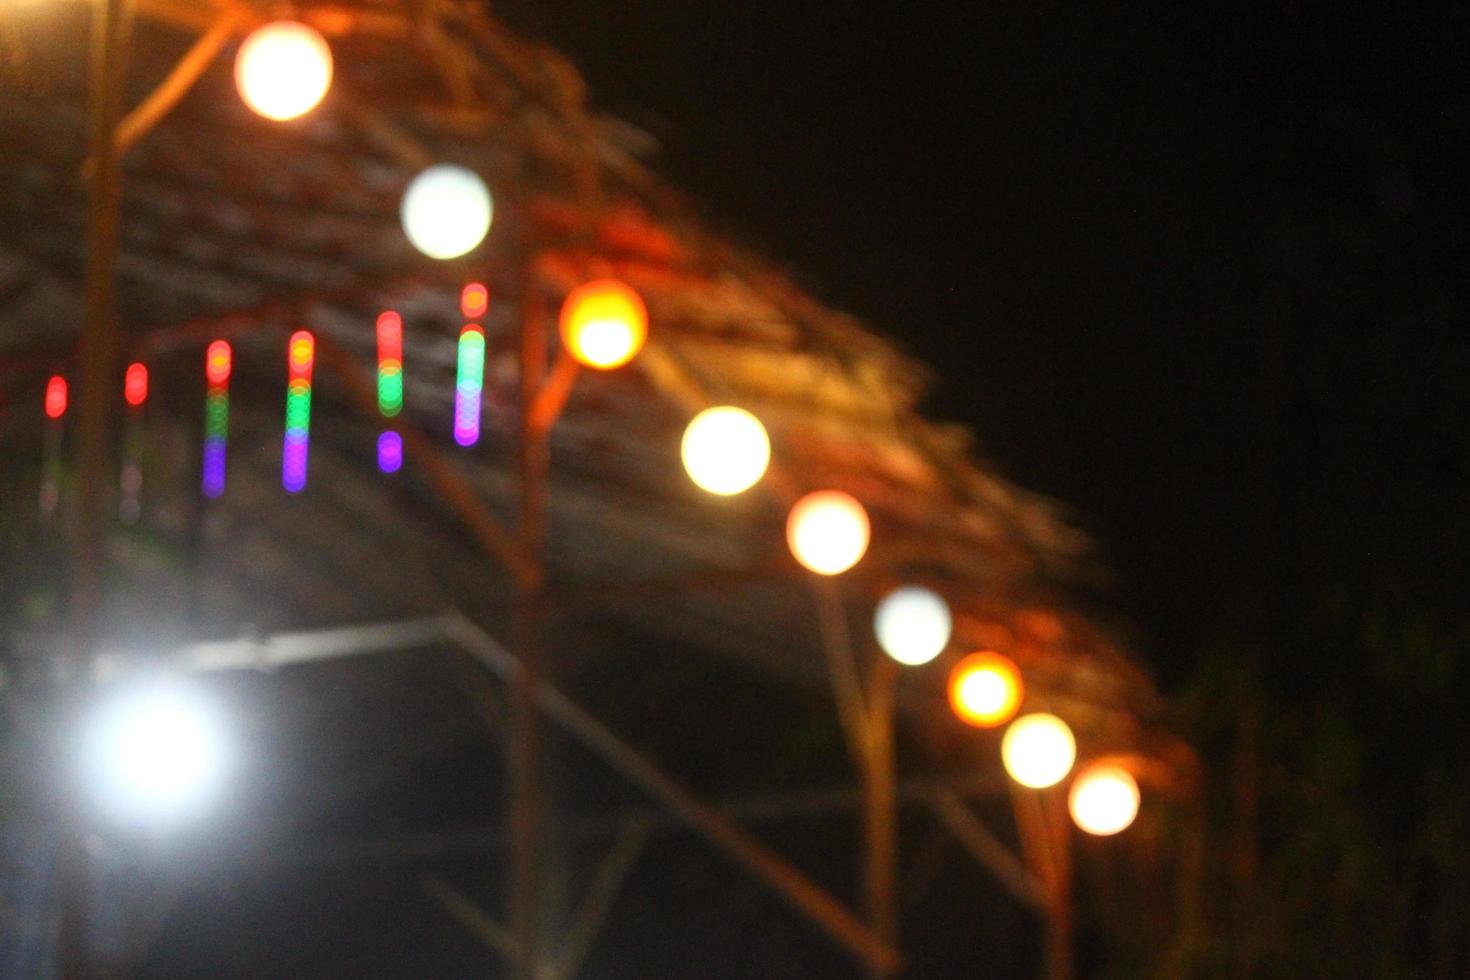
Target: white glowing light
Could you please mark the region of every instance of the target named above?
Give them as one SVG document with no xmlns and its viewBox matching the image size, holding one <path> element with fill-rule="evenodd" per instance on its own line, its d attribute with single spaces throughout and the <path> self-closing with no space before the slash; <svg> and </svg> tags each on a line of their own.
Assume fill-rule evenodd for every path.
<svg viewBox="0 0 1470 980">
<path fill-rule="evenodd" d="M 434 259 L 452 259 L 468 253 L 479 245 L 487 235 L 493 219 L 493 202 L 488 188 L 479 176 L 466 168 L 450 164 L 437 164 L 422 171 L 409 184 L 402 199 L 401 218 L 405 234 L 420 252 Z"/>
<path fill-rule="evenodd" d="M 894 590 L 879 602 L 875 612 L 874 627 L 880 647 L 896 662 L 910 666 L 917 666 L 930 662 L 942 652 L 949 642 L 952 629 L 951 613 L 943 598 L 925 587 L 905 586 Z"/>
<path fill-rule="evenodd" d="M 198 814 L 213 799 L 226 766 L 226 748 L 214 713 L 205 696 L 180 682 L 160 680 L 121 689 L 105 704 L 91 728 L 87 744 L 89 766 L 97 778 L 104 806 L 118 816 L 165 822 Z"/>
<path fill-rule="evenodd" d="M 871 529 L 866 511 L 854 497 L 840 491 L 827 490 L 810 493 L 795 504 L 788 517 L 787 530 L 788 545 L 799 563 L 811 571 L 824 575 L 836 575 L 849 569 L 863 557 L 869 544 Z"/>
<path fill-rule="evenodd" d="M 1129 772 L 1117 766 L 1099 764 L 1087 768 L 1073 781 L 1069 794 L 1069 810 L 1076 825 L 1085 832 L 1100 836 L 1116 835 L 1131 825 L 1139 812 L 1140 792 L 1137 782 Z"/>
<path fill-rule="evenodd" d="M 264 26 L 251 33 L 241 45 L 235 63 L 235 79 L 241 97 L 252 110 L 267 118 L 280 121 L 298 117 L 311 110 L 321 101 L 331 84 L 333 67 L 331 51 L 321 34 L 306 24 L 282 19 Z"/>
<path fill-rule="evenodd" d="M 769 465 L 771 446 L 765 428 L 753 414 L 738 407 L 722 406 L 702 411 L 690 422 L 683 436 L 681 453 L 684 465 L 692 481 L 701 488 L 713 494 L 725 496 L 741 493 L 760 480 Z"/>
<path fill-rule="evenodd" d="M 1010 725 L 1002 739 L 1002 757 L 1006 770 L 1016 782 L 1033 789 L 1047 788 L 1061 781 L 1073 767 L 1076 754 L 1075 738 L 1065 722 L 1050 714 L 1039 713 L 1022 716 Z"/>
</svg>

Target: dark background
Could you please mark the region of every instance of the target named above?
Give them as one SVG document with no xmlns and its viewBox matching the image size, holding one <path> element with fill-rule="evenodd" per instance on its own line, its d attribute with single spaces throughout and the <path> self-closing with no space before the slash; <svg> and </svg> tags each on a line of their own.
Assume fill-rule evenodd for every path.
<svg viewBox="0 0 1470 980">
<path fill-rule="evenodd" d="M 727 231 L 786 263 L 816 293 L 860 315 L 937 369 L 930 410 L 968 423 L 1003 473 L 1068 503 L 1114 576 L 1098 598 L 1125 616 L 1140 653 L 1172 695 L 1209 771 L 1209 930 L 1196 949 L 1201 973 L 1291 975 L 1466 976 L 1470 862 L 1459 843 L 1470 814 L 1463 699 L 1470 646 L 1470 510 L 1467 506 L 1467 152 L 1470 148 L 1470 11 L 1463 5 L 1281 5 L 1251 12 L 1223 5 L 1063 5 L 692 3 L 590 4 L 544 1 L 496 5 L 501 16 L 569 53 L 586 72 L 596 100 L 662 139 L 659 167 Z"/>
</svg>

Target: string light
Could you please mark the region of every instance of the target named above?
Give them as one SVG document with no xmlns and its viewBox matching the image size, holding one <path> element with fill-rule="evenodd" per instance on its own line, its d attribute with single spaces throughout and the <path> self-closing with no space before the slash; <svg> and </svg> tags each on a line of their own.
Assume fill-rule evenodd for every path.
<svg viewBox="0 0 1470 980">
<path fill-rule="evenodd" d="M 1018 784 L 1034 789 L 1045 789 L 1061 781 L 1071 771 L 1076 755 L 1075 738 L 1065 722 L 1053 715 L 1038 713 L 1021 717 L 1011 724 L 1002 739 L 1002 759 L 1007 771 Z"/>
<path fill-rule="evenodd" d="M 139 408 L 145 403 L 148 393 L 149 374 L 146 366 L 140 362 L 135 362 L 128 366 L 125 373 L 124 386 L 125 400 L 130 407 Z"/>
<path fill-rule="evenodd" d="M 769 465 L 771 446 L 765 428 L 753 414 L 735 406 L 720 406 L 699 412 L 686 428 L 681 445 L 681 456 L 687 473 L 696 485 L 710 493 L 723 496 L 739 494 L 760 480 Z"/>
<path fill-rule="evenodd" d="M 229 405 L 228 385 L 232 369 L 232 351 L 229 343 L 223 340 L 216 340 L 207 347 L 205 362 L 205 371 L 207 386 L 205 410 L 205 436 L 203 452 L 202 491 L 207 498 L 215 499 L 221 496 L 225 488 Z"/>
<path fill-rule="evenodd" d="M 386 418 L 392 418 L 399 414 L 403 405 L 403 330 L 401 317 L 395 311 L 386 311 L 377 318 L 376 329 L 378 356 L 378 401 L 381 414 Z"/>
<path fill-rule="evenodd" d="M 423 254 L 436 259 L 452 259 L 472 251 L 485 239 L 493 219 L 493 203 L 489 190 L 478 175 L 464 167 L 439 163 L 422 171 L 408 185 L 401 203 L 401 219 L 404 230 L 411 243 Z"/>
<path fill-rule="evenodd" d="M 1139 810 L 1140 794 L 1137 782 L 1131 773 L 1115 765 L 1096 764 L 1087 768 L 1074 779 L 1069 792 L 1069 810 L 1075 824 L 1085 832 L 1099 836 L 1109 836 L 1123 831 L 1133 823 Z"/>
<path fill-rule="evenodd" d="M 485 354 L 485 337 L 481 327 L 468 323 L 461 332 L 458 348 L 454 421 L 454 439 L 461 447 L 473 446 L 479 439 Z"/>
<path fill-rule="evenodd" d="M 484 316 L 488 310 L 489 295 L 487 287 L 480 283 L 469 283 L 463 288 L 461 296 L 461 307 L 463 315 L 467 320 L 478 320 Z"/>
<path fill-rule="evenodd" d="M 401 468 L 403 460 L 403 449 L 401 436 L 398 432 L 391 430 L 386 430 L 380 433 L 377 443 L 377 460 L 380 471 L 386 474 L 397 473 Z"/>
<path fill-rule="evenodd" d="M 880 646 L 894 661 L 907 666 L 917 666 L 930 662 L 942 652 L 949 642 L 952 629 L 952 617 L 948 606 L 942 598 L 931 590 L 917 586 L 905 586 L 892 591 L 879 602 L 874 615 L 874 628 Z"/>
<path fill-rule="evenodd" d="M 870 524 L 866 511 L 854 497 L 839 491 L 828 490 L 814 492 L 804 497 L 794 505 L 788 517 L 787 532 L 788 545 L 799 563 L 811 571 L 824 575 L 836 575 L 854 566 L 866 552 L 870 537 Z"/>
<path fill-rule="evenodd" d="M 1008 722 L 1019 708 L 1023 694 L 1021 674 L 1014 662 L 998 653 L 983 651 L 968 655 L 959 662 L 951 673 L 948 686 L 948 695 L 951 708 L 960 720 L 975 727 L 992 728 Z"/>
<path fill-rule="evenodd" d="M 68 385 L 64 377 L 57 375 L 49 379 L 45 390 L 44 407 L 46 416 L 53 420 L 59 420 L 64 416 L 68 406 Z"/>
<path fill-rule="evenodd" d="M 250 34 L 241 45 L 235 63 L 235 80 L 241 97 L 252 110 L 269 119 L 282 121 L 299 117 L 314 108 L 326 94 L 332 80 L 333 64 L 330 48 L 321 34 L 307 24 L 282 19 L 265 25 Z"/>
<path fill-rule="evenodd" d="M 282 482 L 284 489 L 291 493 L 300 492 L 306 485 L 314 355 L 314 339 L 310 331 L 300 330 L 291 335 L 288 348 L 288 386 L 282 470 Z"/>
<path fill-rule="evenodd" d="M 609 279 L 586 283 L 576 288 L 567 296 L 560 313 L 559 328 L 563 345 L 585 366 L 604 370 L 619 367 L 633 358 L 646 342 L 649 316 L 642 298 L 628 286 L 618 281 Z"/>
</svg>

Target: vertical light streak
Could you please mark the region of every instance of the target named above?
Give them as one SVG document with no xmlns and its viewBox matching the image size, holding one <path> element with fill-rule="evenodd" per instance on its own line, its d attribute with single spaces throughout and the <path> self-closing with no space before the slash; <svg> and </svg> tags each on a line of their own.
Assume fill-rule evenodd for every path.
<svg viewBox="0 0 1470 980">
<path fill-rule="evenodd" d="M 282 462 L 282 485 L 288 493 L 299 493 L 306 486 L 312 387 L 312 373 L 314 362 L 314 338 L 310 332 L 302 330 L 292 334 L 288 348 L 288 386 L 285 431 Z"/>
<path fill-rule="evenodd" d="M 479 439 L 485 354 L 485 336 L 479 325 L 467 324 L 461 332 L 458 348 L 454 421 L 454 438 L 461 447 L 473 446 Z"/>
<path fill-rule="evenodd" d="M 206 498 L 215 499 L 222 495 L 225 487 L 227 450 L 229 401 L 229 382 L 232 369 L 232 349 L 225 340 L 216 340 L 207 347 L 205 370 L 207 386 L 205 413 L 205 436 L 203 454 L 202 488 Z"/>
</svg>

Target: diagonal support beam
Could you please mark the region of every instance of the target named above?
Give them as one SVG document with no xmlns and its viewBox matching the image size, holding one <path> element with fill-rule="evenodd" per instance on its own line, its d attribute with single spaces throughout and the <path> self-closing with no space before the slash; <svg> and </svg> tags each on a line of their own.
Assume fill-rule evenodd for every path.
<svg viewBox="0 0 1470 980">
<path fill-rule="evenodd" d="M 984 824 L 952 789 L 937 789 L 927 802 L 930 811 L 967 851 L 1018 899 L 1036 911 L 1045 913 L 1047 909 L 1046 889 L 1016 856 Z"/>
</svg>

